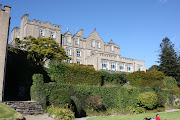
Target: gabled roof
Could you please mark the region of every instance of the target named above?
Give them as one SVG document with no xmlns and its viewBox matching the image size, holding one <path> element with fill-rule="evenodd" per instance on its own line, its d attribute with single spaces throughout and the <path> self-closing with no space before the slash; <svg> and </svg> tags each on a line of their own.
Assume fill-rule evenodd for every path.
<svg viewBox="0 0 180 120">
<path fill-rule="evenodd" d="M 98 40 L 102 40 L 104 42 L 100 36 L 96 31 L 96 29 L 94 29 L 94 30 L 86 39 L 90 38 L 91 37 L 94 39 Z M 97 38 L 94 38 L 95 37 Z"/>
<path fill-rule="evenodd" d="M 72 33 L 68 30 L 65 34 L 64 32 L 64 36 L 67 34 L 71 34 L 72 36 Z"/>
<path fill-rule="evenodd" d="M 114 43 L 112 39 L 111 39 L 109 43 L 106 44 L 115 45 L 116 47 L 120 47 L 120 46 Z"/>
</svg>

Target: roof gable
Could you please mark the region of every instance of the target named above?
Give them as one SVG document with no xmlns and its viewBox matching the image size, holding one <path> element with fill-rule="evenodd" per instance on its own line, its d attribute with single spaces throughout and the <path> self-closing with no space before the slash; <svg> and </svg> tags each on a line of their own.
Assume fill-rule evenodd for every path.
<svg viewBox="0 0 180 120">
<path fill-rule="evenodd" d="M 91 39 L 89 40 L 93 39 L 95 40 L 99 40 L 103 41 L 100 36 L 96 31 L 96 29 L 85 39 Z"/>
</svg>

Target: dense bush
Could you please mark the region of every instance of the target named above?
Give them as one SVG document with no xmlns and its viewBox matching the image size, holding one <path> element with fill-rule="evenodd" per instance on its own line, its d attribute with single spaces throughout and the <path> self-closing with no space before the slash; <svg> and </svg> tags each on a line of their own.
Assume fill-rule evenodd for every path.
<svg viewBox="0 0 180 120">
<path fill-rule="evenodd" d="M 54 89 L 51 93 L 49 97 L 49 100 L 50 104 L 57 106 L 62 106 L 66 104 L 70 104 L 71 101 L 69 93 L 66 89 Z"/>
<path fill-rule="evenodd" d="M 113 73 L 103 70 L 101 70 L 102 75 L 102 79 L 103 83 L 111 82 L 116 84 L 121 85 L 125 84 L 127 81 L 127 74 L 125 73 L 113 72 Z"/>
<path fill-rule="evenodd" d="M 49 67 L 50 68 L 47 68 L 48 75 L 49 75 L 52 81 L 56 81 L 58 83 L 63 83 L 77 85 L 77 84 L 94 85 L 101 85 L 101 72 L 97 71 L 93 68 L 93 66 L 86 65 L 76 64 L 60 63 L 56 61 L 52 61 L 54 62 L 50 62 Z"/>
<path fill-rule="evenodd" d="M 162 84 L 163 84 L 163 80 L 165 76 L 163 72 L 159 71 L 151 71 L 147 72 L 141 71 L 138 71 L 128 74 L 128 80 L 132 86 L 139 87 L 152 87 L 155 81 L 156 83 L 157 81 Z"/>
<path fill-rule="evenodd" d="M 54 118 L 58 120 L 75 120 L 75 118 L 74 114 L 71 110 L 66 107 L 67 108 L 61 107 L 63 108 L 53 106 L 52 104 L 51 106 L 47 107 L 45 111 L 47 114 L 48 112 L 50 116 L 56 115 L 55 116 Z"/>
<path fill-rule="evenodd" d="M 91 96 L 87 98 L 85 102 L 87 103 L 88 108 L 92 110 L 93 112 L 94 110 L 97 111 L 104 110 L 105 109 L 105 105 L 103 101 L 100 96 Z"/>
<path fill-rule="evenodd" d="M 141 93 L 138 97 L 138 101 L 139 105 L 141 105 L 143 107 L 150 109 L 152 109 L 157 106 L 158 98 L 156 94 L 152 92 L 143 92 L 145 93 Z"/>
<path fill-rule="evenodd" d="M 167 96 L 164 94 L 166 93 L 160 92 L 158 94 L 157 92 L 158 102 L 158 106 L 161 107 L 165 107 L 165 105 L 167 101 Z"/>
<path fill-rule="evenodd" d="M 164 86 L 169 89 L 178 88 L 178 86 L 175 78 L 166 76 L 163 80 Z"/>
<path fill-rule="evenodd" d="M 161 91 L 162 87 L 163 87 L 161 82 L 157 81 L 156 81 L 152 84 L 152 88 L 156 93 L 157 91 L 157 93 Z"/>
<path fill-rule="evenodd" d="M 41 74 L 34 74 L 32 78 L 33 80 L 33 85 L 31 87 L 31 99 L 40 103 L 43 107 L 44 109 L 46 106 L 46 95 L 44 87 L 43 75 Z"/>
</svg>

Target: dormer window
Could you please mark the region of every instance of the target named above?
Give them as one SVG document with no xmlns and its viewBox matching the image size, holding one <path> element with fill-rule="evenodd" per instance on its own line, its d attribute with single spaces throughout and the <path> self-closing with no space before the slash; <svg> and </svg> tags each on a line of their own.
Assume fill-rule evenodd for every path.
<svg viewBox="0 0 180 120">
<path fill-rule="evenodd" d="M 50 37 L 52 38 L 56 38 L 56 32 L 52 31 L 51 30 Z"/>
<path fill-rule="evenodd" d="M 97 42 L 97 48 L 100 48 L 100 42 Z"/>
<path fill-rule="evenodd" d="M 45 30 L 43 29 L 39 29 L 39 35 L 43 37 L 45 36 Z"/>
<path fill-rule="evenodd" d="M 75 38 L 75 44 L 78 45 L 79 45 L 79 38 Z"/>
<path fill-rule="evenodd" d="M 91 41 L 91 47 L 95 47 L 95 41 Z"/>
<path fill-rule="evenodd" d="M 114 51 L 114 47 L 115 46 L 111 45 L 111 51 Z"/>
<path fill-rule="evenodd" d="M 66 39 L 67 43 L 71 43 L 71 36 L 67 36 Z"/>
</svg>

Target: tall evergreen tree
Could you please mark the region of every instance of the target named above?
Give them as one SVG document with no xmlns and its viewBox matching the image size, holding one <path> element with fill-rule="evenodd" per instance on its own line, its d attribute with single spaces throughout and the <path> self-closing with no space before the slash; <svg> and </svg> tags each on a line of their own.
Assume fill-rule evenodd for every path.
<svg viewBox="0 0 180 120">
<path fill-rule="evenodd" d="M 160 45 L 159 63 L 160 63 L 159 67 L 160 71 L 163 71 L 167 76 L 171 76 L 175 78 L 178 83 L 179 86 L 180 84 L 180 63 L 178 54 L 175 50 L 174 48 L 174 44 L 172 44 L 172 43 L 167 37 L 163 39 L 161 44 Z"/>
</svg>

